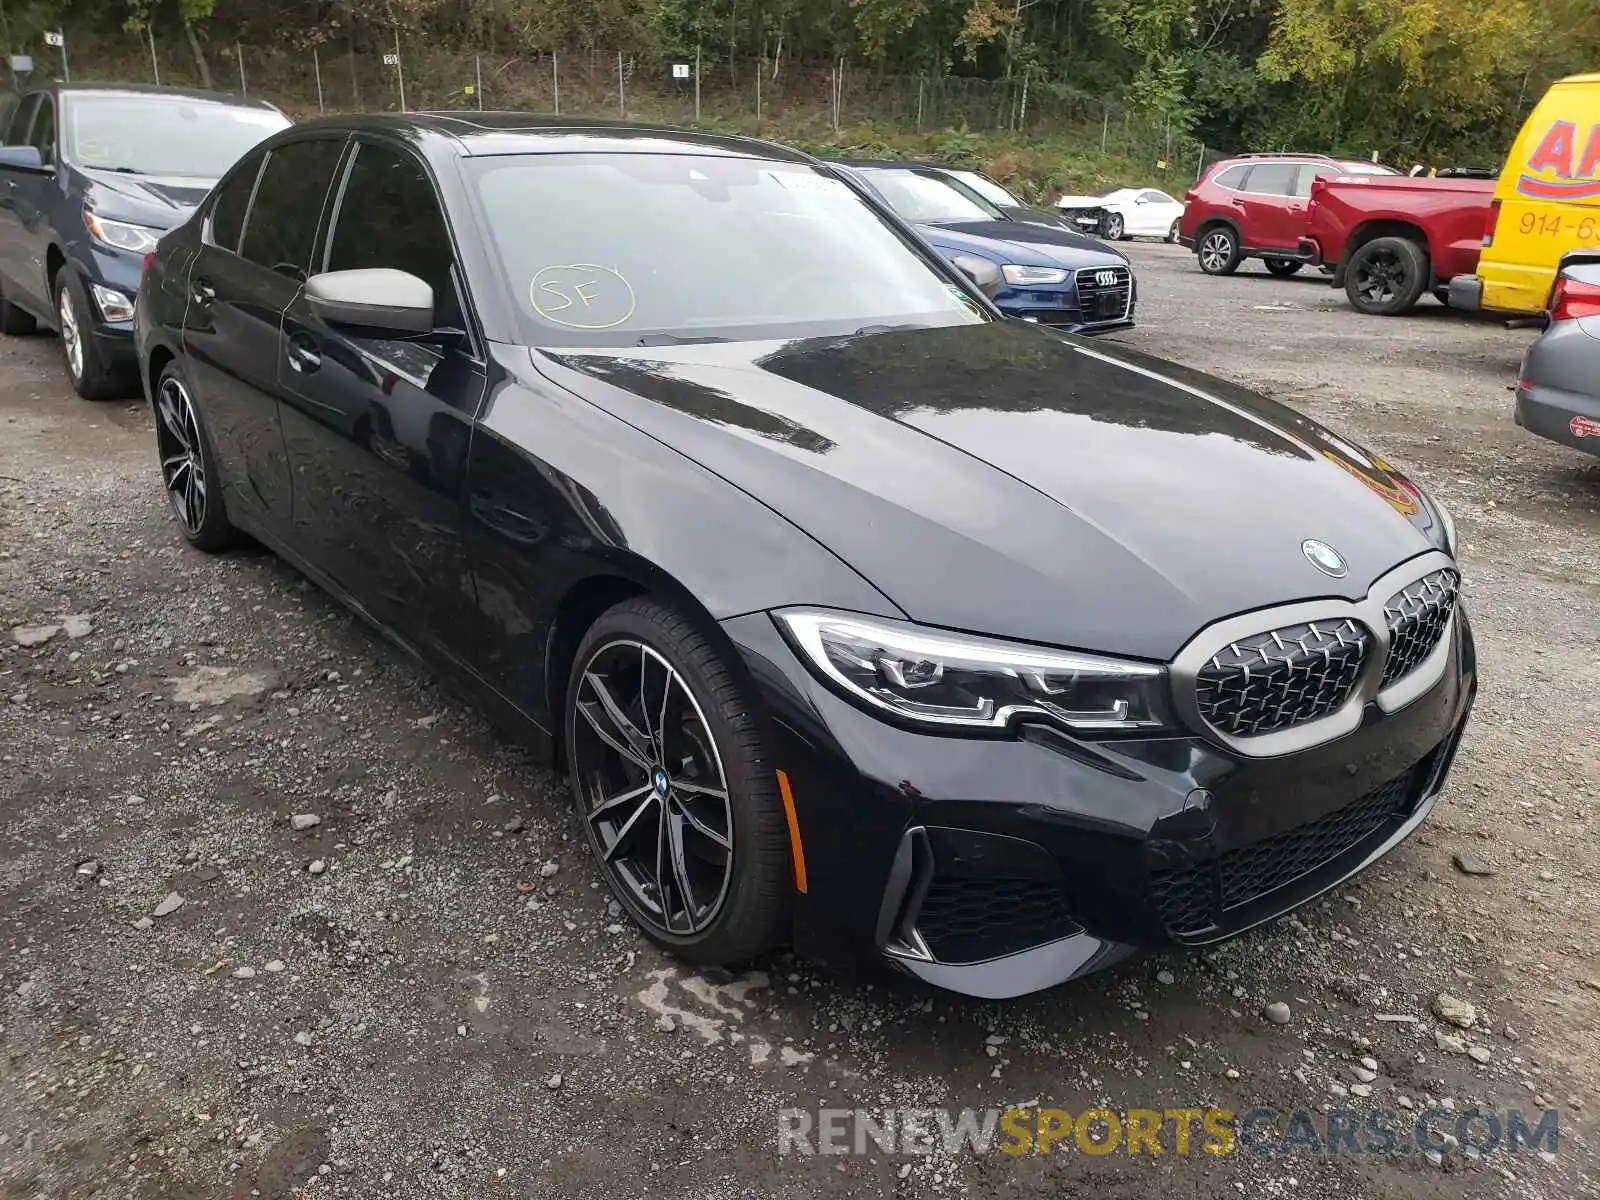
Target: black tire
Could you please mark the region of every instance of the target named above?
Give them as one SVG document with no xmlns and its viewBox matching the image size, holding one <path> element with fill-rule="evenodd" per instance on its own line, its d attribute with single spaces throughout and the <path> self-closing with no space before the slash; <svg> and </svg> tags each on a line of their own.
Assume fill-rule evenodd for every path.
<svg viewBox="0 0 1600 1200">
<path fill-rule="evenodd" d="M 221 477 L 209 434 L 197 402 L 176 361 L 165 366 L 157 382 L 154 399 L 157 445 L 162 483 L 180 533 L 189 544 L 205 553 L 217 553 L 235 546 L 243 539 L 227 517 Z"/>
<path fill-rule="evenodd" d="M 80 397 L 93 402 L 128 398 L 132 393 L 128 371 L 107 356 L 99 339 L 93 336 L 91 302 L 78 272 L 69 265 L 59 269 L 52 283 L 52 296 L 56 309 L 64 362 L 70 382 Z"/>
<path fill-rule="evenodd" d="M 1238 236 L 1230 225 L 1215 224 L 1201 230 L 1196 240 L 1196 255 L 1201 271 L 1213 275 L 1226 275 L 1234 273 L 1238 269 L 1242 257 Z"/>
<path fill-rule="evenodd" d="M 1179 238 L 1179 227 L 1180 223 L 1178 220 L 1174 220 L 1170 227 L 1165 240 L 1168 244 L 1174 244 L 1178 242 Z"/>
<path fill-rule="evenodd" d="M 1264 264 L 1268 272 L 1277 277 L 1286 278 L 1298 273 L 1304 263 L 1293 260 L 1277 258 L 1265 258 Z"/>
<path fill-rule="evenodd" d="M 1125 222 L 1122 216 L 1116 213 L 1109 213 L 1104 220 L 1104 237 L 1108 240 L 1115 241 L 1126 240 L 1125 231 Z"/>
<path fill-rule="evenodd" d="M 1412 309 L 1430 282 L 1428 258 L 1425 249 L 1407 237 L 1381 237 L 1365 243 L 1354 252 L 1346 266 L 1345 289 L 1351 305 L 1359 311 L 1371 315 L 1399 315 Z"/>
<path fill-rule="evenodd" d="M 774 768 L 756 715 L 716 648 L 681 614 L 652 597 L 636 597 L 608 609 L 583 635 L 568 682 L 563 719 L 570 785 L 590 847 L 612 893 L 655 944 L 696 965 L 733 965 L 763 954 L 783 940 L 792 896 L 793 874 L 786 818 Z M 657 865 L 671 838 L 661 825 L 676 819 L 676 857 L 687 865 L 668 887 L 645 885 L 636 857 L 621 848 L 630 836 L 640 839 L 646 858 L 653 839 Z M 725 852 L 698 832 L 693 841 L 703 880 L 714 870 L 721 872 L 715 903 L 694 911 L 711 886 L 696 887 L 687 864 L 695 823 L 678 814 L 701 802 L 697 820 L 728 834 Z M 668 711 L 673 692 L 663 683 L 659 722 L 652 715 L 656 694 L 644 674 L 637 690 L 626 669 L 636 654 L 640 673 L 670 666 L 689 702 Z M 624 710 L 628 728 L 612 719 L 596 680 Z M 629 790 L 641 768 L 648 792 L 633 810 Z M 705 786 L 709 778 L 697 765 L 712 765 L 723 774 L 722 794 Z M 642 762 L 619 753 L 619 740 L 642 750 Z M 701 795 L 679 792 L 693 780 Z M 662 730 L 659 740 L 649 732 L 653 720 Z M 674 916 L 682 915 L 686 928 L 674 929 Z M 693 897 L 675 910 L 685 891 Z"/>
<path fill-rule="evenodd" d="M 0 284 L 0 335 L 21 336 L 35 333 L 37 329 L 37 321 L 32 315 L 14 305 L 4 296 L 4 284 Z"/>
</svg>

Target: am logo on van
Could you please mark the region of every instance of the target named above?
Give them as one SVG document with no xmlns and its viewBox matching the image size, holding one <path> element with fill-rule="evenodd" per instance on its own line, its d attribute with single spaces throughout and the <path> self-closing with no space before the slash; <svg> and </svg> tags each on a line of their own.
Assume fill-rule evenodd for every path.
<svg viewBox="0 0 1600 1200">
<path fill-rule="evenodd" d="M 1556 201 L 1600 198 L 1600 121 L 1590 126 L 1579 155 L 1578 127 L 1574 122 L 1557 120 L 1552 124 L 1528 159 L 1527 170 L 1521 173 L 1517 186 L 1518 193 L 1531 197 Z"/>
</svg>

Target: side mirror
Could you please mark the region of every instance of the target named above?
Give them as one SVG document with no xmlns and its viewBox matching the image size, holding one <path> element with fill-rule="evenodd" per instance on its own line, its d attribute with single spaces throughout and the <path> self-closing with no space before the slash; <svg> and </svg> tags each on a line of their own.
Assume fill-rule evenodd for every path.
<svg viewBox="0 0 1600 1200">
<path fill-rule="evenodd" d="M 327 272 L 311 276 L 304 285 L 308 305 L 319 318 L 330 325 L 352 327 L 378 334 L 409 336 L 432 333 L 434 326 L 434 300 L 431 285 L 409 273 L 387 267 Z"/>
<path fill-rule="evenodd" d="M 37 147 L 30 145 L 12 145 L 10 146 L 0 146 L 0 167 L 9 167 L 25 171 L 40 172 L 48 170 Z"/>
<path fill-rule="evenodd" d="M 993 299 L 1000 289 L 1001 277 L 1000 269 L 993 263 L 977 256 L 959 253 L 952 257 L 951 261 L 986 297 Z"/>
</svg>

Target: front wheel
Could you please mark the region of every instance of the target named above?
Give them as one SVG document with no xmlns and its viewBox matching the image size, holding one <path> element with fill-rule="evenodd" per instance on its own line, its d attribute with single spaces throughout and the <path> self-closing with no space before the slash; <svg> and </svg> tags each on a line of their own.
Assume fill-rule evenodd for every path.
<svg viewBox="0 0 1600 1200">
<path fill-rule="evenodd" d="M 1107 240 L 1116 241 L 1123 240 L 1125 233 L 1125 223 L 1123 217 L 1116 213 L 1110 213 L 1105 220 L 1105 236 Z"/>
<path fill-rule="evenodd" d="M 1201 236 L 1197 250 L 1197 257 L 1202 272 L 1213 275 L 1228 275 L 1237 270 L 1241 259 L 1239 243 L 1231 228 L 1218 225 L 1206 230 Z"/>
<path fill-rule="evenodd" d="M 1263 261 L 1267 271 L 1274 276 L 1286 278 L 1295 274 L 1300 270 L 1303 264 L 1299 261 L 1277 258 L 1268 258 Z"/>
<path fill-rule="evenodd" d="M 1179 220 L 1174 220 L 1170 227 L 1165 240 L 1169 244 L 1174 244 L 1178 242 L 1179 238 Z"/>
<path fill-rule="evenodd" d="M 1428 261 L 1424 249 L 1412 240 L 1402 237 L 1381 237 L 1365 243 L 1356 250 L 1346 267 L 1346 292 L 1351 305 L 1361 312 L 1373 315 L 1397 315 L 1408 311 L 1414 306 L 1429 282 Z"/>
<path fill-rule="evenodd" d="M 113 362 L 93 332 L 93 308 L 81 278 L 72 266 L 63 266 L 57 273 L 53 285 L 57 314 L 57 321 L 64 361 L 72 386 L 79 396 L 87 400 L 98 401 L 124 398 L 129 390 L 126 373 Z"/>
<path fill-rule="evenodd" d="M 782 935 L 793 883 L 786 820 L 775 771 L 752 709 L 716 648 L 681 614 L 654 599 L 642 597 L 622 602 L 602 615 L 583 637 L 568 684 L 564 726 L 571 785 L 589 844 L 610 889 L 651 940 L 687 961 L 704 965 L 731 965 L 770 950 Z"/>
</svg>

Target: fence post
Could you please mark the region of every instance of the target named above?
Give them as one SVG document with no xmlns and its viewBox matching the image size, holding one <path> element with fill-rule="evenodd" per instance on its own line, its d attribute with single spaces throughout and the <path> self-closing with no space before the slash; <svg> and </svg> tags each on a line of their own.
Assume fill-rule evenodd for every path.
<svg viewBox="0 0 1600 1200">
<path fill-rule="evenodd" d="M 626 109 L 623 70 L 623 52 L 619 49 L 617 53 L 617 72 L 619 103 L 619 117 L 626 120 Z"/>
<path fill-rule="evenodd" d="M 317 91 L 319 115 L 325 112 L 323 86 L 320 71 L 320 61 L 318 48 L 313 45 L 313 54 L 314 72 Z"/>
<path fill-rule="evenodd" d="M 758 67 L 755 73 L 755 93 L 757 129 L 759 131 L 762 120 L 762 77 L 765 66 L 764 55 L 758 59 Z"/>
<path fill-rule="evenodd" d="M 159 66 L 153 34 L 153 27 L 147 24 L 147 33 L 155 84 L 160 86 L 160 77 Z"/>
<path fill-rule="evenodd" d="M 1195 180 L 1199 180 L 1204 168 L 1205 144 L 1201 142 L 1197 159 L 1197 163 L 1195 175 Z"/>
<path fill-rule="evenodd" d="M 1031 67 L 1024 72 L 1024 79 L 1017 125 L 1017 131 L 1022 133 L 1025 129 L 1029 88 L 1031 77 Z"/>
<path fill-rule="evenodd" d="M 347 42 L 349 60 L 352 79 L 352 91 L 355 110 L 360 111 L 362 107 L 359 88 L 359 77 L 353 39 Z"/>
<path fill-rule="evenodd" d="M 475 54 L 475 84 L 477 100 L 477 106 L 479 111 L 483 111 L 483 91 L 481 71 L 481 55 Z"/>
<path fill-rule="evenodd" d="M 407 111 L 404 85 L 403 66 L 398 29 L 395 30 L 395 49 L 397 81 L 399 97 L 399 106 L 402 113 Z"/>
<path fill-rule="evenodd" d="M 242 54 L 242 45 L 236 40 L 235 50 L 242 94 L 248 96 L 248 90 L 246 76 L 246 70 Z"/>
<path fill-rule="evenodd" d="M 552 55 L 553 106 L 555 115 L 560 115 L 559 78 L 558 57 L 558 52 L 553 50 Z"/>
<path fill-rule="evenodd" d="M 1106 153 L 1108 140 L 1109 126 L 1109 105 L 1103 108 L 1103 120 L 1102 139 L 1101 150 L 1103 156 Z"/>
<path fill-rule="evenodd" d="M 695 59 L 694 95 L 695 111 L 695 120 L 697 124 L 701 119 L 701 47 L 697 44 Z"/>
<path fill-rule="evenodd" d="M 921 131 L 923 123 L 924 99 L 924 89 L 925 81 L 923 76 L 919 74 L 918 79 L 917 105 L 916 112 L 916 130 Z"/>
</svg>

